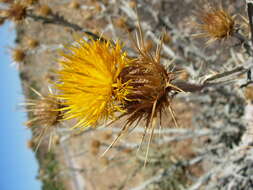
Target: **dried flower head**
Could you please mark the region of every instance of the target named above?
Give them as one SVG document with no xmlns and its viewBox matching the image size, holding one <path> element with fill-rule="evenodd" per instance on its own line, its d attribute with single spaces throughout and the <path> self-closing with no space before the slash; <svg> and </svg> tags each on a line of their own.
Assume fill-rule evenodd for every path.
<svg viewBox="0 0 253 190">
<path fill-rule="evenodd" d="M 32 119 L 29 120 L 24 124 L 28 127 L 32 129 L 36 136 L 36 140 L 38 141 L 38 147 L 44 135 L 50 134 L 49 149 L 51 145 L 53 138 L 53 133 L 56 127 L 55 126 L 60 122 L 61 118 L 61 112 L 58 110 L 62 107 L 61 106 L 60 102 L 54 96 L 50 95 L 46 96 L 42 96 L 40 93 L 33 89 L 32 90 L 40 97 L 39 99 L 29 100 L 24 103 L 28 112 L 32 113 L 31 114 Z"/>
<path fill-rule="evenodd" d="M 28 47 L 32 49 L 36 48 L 39 44 L 38 40 L 28 37 L 26 40 L 26 43 Z"/>
<path fill-rule="evenodd" d="M 60 92 L 59 98 L 63 100 L 65 106 L 62 110 L 67 111 L 63 114 L 65 119 L 71 119 L 76 118 L 78 121 L 74 127 L 83 127 L 94 126 L 109 119 L 113 119 L 116 117 L 115 112 L 124 112 L 123 106 L 127 95 L 131 89 L 127 82 L 122 82 L 119 77 L 119 75 L 123 68 L 130 63 L 126 53 L 122 51 L 122 47 L 118 41 L 114 46 L 110 41 L 104 42 L 99 40 L 97 41 L 91 40 L 89 43 L 82 39 L 70 47 L 68 52 L 62 52 L 62 59 L 58 61 L 63 68 L 58 73 L 58 83 L 55 85 Z"/>
<path fill-rule="evenodd" d="M 226 11 L 222 8 L 216 8 L 208 6 L 210 7 L 200 12 L 198 17 L 199 21 L 198 23 L 194 23 L 194 25 L 197 29 L 201 31 L 202 32 L 193 36 L 199 37 L 203 37 L 208 39 L 207 44 L 211 43 L 217 40 L 222 40 L 227 38 L 233 34 L 235 23 L 235 16 L 232 16 Z"/>
<path fill-rule="evenodd" d="M 126 112 L 121 114 L 119 118 L 123 117 L 127 118 L 126 122 L 123 126 L 121 131 L 112 143 L 105 152 L 110 149 L 113 144 L 119 139 L 121 135 L 128 132 L 136 127 L 141 121 L 145 121 L 145 131 L 142 138 L 141 142 L 143 142 L 147 131 L 151 131 L 147 150 L 146 157 L 147 158 L 149 146 L 152 138 L 154 129 L 157 125 L 157 121 L 162 121 L 164 112 L 165 114 L 167 110 L 169 110 L 177 127 L 177 124 L 174 115 L 173 109 L 171 107 L 171 101 L 173 97 L 173 94 L 182 91 L 182 90 L 175 86 L 171 83 L 175 78 L 175 73 L 166 70 L 164 66 L 160 63 L 162 44 L 162 39 L 160 44 L 157 48 L 156 54 L 154 55 L 146 48 L 146 44 L 143 37 L 142 30 L 139 23 L 139 34 L 137 40 L 133 40 L 135 49 L 137 49 L 138 57 L 127 66 L 123 68 L 120 74 L 120 77 L 123 83 L 128 83 L 133 89 L 126 95 L 126 99 L 124 108 Z"/>
<path fill-rule="evenodd" d="M 80 7 L 80 2 L 79 4 L 76 0 L 72 0 L 69 4 L 69 7 L 75 9 L 79 9 Z"/>
<path fill-rule="evenodd" d="M 49 16 L 52 12 L 51 8 L 47 5 L 41 5 L 37 8 L 36 12 L 38 12 L 36 13 L 42 16 Z"/>
<path fill-rule="evenodd" d="M 128 81 L 130 86 L 132 86 L 132 91 L 125 97 L 131 101 L 126 101 L 125 106 L 127 112 L 122 115 L 128 115 L 127 125 L 131 125 L 135 122 L 139 123 L 142 119 L 146 122 L 145 127 L 146 129 L 152 125 L 153 119 L 157 119 L 162 117 L 162 112 L 163 114 L 168 107 L 169 109 L 171 105 L 172 93 L 181 91 L 180 89 L 172 85 L 171 81 L 175 79 L 175 74 L 166 70 L 164 66 L 160 62 L 160 51 L 162 47 L 158 48 L 156 56 L 153 56 L 150 52 L 146 51 L 144 42 L 142 45 L 138 43 L 137 47 L 139 52 L 139 57 L 131 64 L 123 69 L 120 75 L 123 83 Z"/>
<path fill-rule="evenodd" d="M 25 58 L 26 54 L 24 50 L 20 48 L 15 48 L 11 50 L 11 55 L 14 62 L 19 63 L 23 62 Z"/>
<path fill-rule="evenodd" d="M 16 22 L 20 21 L 24 19 L 26 15 L 26 6 L 23 4 L 19 2 L 15 2 L 11 4 L 10 4 L 9 8 L 5 10 L 2 10 L 1 12 L 1 16 L 5 17 Z"/>
</svg>

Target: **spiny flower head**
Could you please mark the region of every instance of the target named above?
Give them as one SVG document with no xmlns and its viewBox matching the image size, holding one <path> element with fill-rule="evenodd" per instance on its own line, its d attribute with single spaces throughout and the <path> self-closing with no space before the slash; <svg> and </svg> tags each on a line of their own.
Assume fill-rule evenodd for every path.
<svg viewBox="0 0 253 190">
<path fill-rule="evenodd" d="M 69 119 L 76 118 L 78 122 L 74 127 L 80 127 L 95 126 L 99 123 L 107 120 L 108 119 L 115 119 L 115 112 L 124 112 L 123 107 L 127 95 L 131 89 L 127 81 L 124 82 L 118 77 L 123 68 L 127 66 L 130 62 L 125 52 L 122 52 L 121 44 L 118 41 L 115 45 L 108 41 L 104 42 L 99 40 L 97 41 L 91 40 L 89 43 L 82 39 L 70 47 L 69 46 L 69 51 L 62 53 L 62 59 L 58 61 L 63 68 L 58 73 L 58 82 L 56 85 L 60 92 L 59 98 L 63 99 L 65 107 L 61 110 L 67 111 L 64 113 L 65 119 Z"/>
<path fill-rule="evenodd" d="M 14 62 L 19 63 L 23 62 L 26 56 L 26 54 L 24 50 L 20 48 L 15 48 L 11 50 L 11 56 Z"/>
<path fill-rule="evenodd" d="M 24 19 L 26 15 L 26 8 L 27 8 L 23 3 L 19 2 L 15 2 L 10 4 L 8 9 L 4 10 L 1 10 L 1 14 L 0 15 L 3 17 L 7 18 L 16 22 L 20 21 Z"/>
<path fill-rule="evenodd" d="M 36 10 L 37 14 L 39 14 L 41 16 L 48 16 L 52 13 L 52 9 L 47 5 L 45 3 L 44 5 L 40 5 Z"/>
<path fill-rule="evenodd" d="M 26 43 L 28 47 L 28 48 L 32 49 L 36 48 L 39 44 L 38 40 L 31 38 L 32 37 L 27 37 L 26 39 Z"/>
<path fill-rule="evenodd" d="M 213 42 L 217 40 L 221 40 L 225 39 L 233 34 L 235 23 L 235 16 L 231 16 L 228 12 L 221 8 L 218 8 L 210 7 L 206 9 L 205 9 L 199 13 L 198 20 L 199 18 L 199 23 L 195 23 L 196 28 L 201 31 L 201 33 L 194 35 L 197 37 L 201 37 L 208 38 L 207 44 Z"/>
<path fill-rule="evenodd" d="M 50 134 L 50 137 L 49 146 L 50 148 L 51 144 L 53 136 L 52 137 L 54 130 L 55 130 L 57 125 L 60 121 L 62 116 L 60 110 L 62 106 L 59 100 L 57 99 L 52 95 L 51 94 L 46 96 L 41 95 L 40 93 L 33 89 L 32 89 L 39 97 L 39 99 L 35 99 L 27 100 L 24 104 L 26 107 L 27 111 L 31 113 L 31 119 L 29 120 L 25 123 L 26 126 L 32 129 L 35 134 L 35 138 L 38 143 L 38 147 L 41 141 L 44 136 Z"/>
<path fill-rule="evenodd" d="M 166 70 L 166 68 L 162 65 L 160 60 L 161 56 L 161 52 L 163 40 L 161 40 L 161 44 L 157 48 L 156 54 L 154 56 L 150 51 L 151 48 L 145 48 L 148 46 L 144 40 L 140 23 L 139 22 L 138 29 L 139 27 L 139 32 L 136 40 L 132 40 L 137 51 L 138 55 L 132 62 L 122 69 L 120 73 L 120 77 L 123 83 L 127 83 L 131 86 L 131 90 L 126 96 L 126 100 L 124 106 L 125 112 L 121 114 L 118 118 L 126 117 L 126 121 L 117 137 L 116 137 L 112 143 L 105 152 L 107 152 L 113 145 L 123 134 L 128 132 L 135 128 L 141 121 L 145 121 L 145 130 L 141 141 L 142 143 L 146 134 L 150 129 L 151 133 L 149 138 L 148 149 L 147 147 L 146 158 L 147 158 L 149 146 L 152 138 L 154 129 L 157 125 L 156 121 L 162 121 L 163 113 L 169 110 L 173 118 L 176 125 L 177 125 L 171 105 L 173 94 L 182 91 L 182 90 L 170 83 L 176 78 L 174 73 Z"/>
<path fill-rule="evenodd" d="M 32 112 L 33 118 L 33 119 L 26 122 L 27 127 L 28 126 L 32 126 L 37 125 L 48 127 L 56 125 L 59 122 L 60 118 L 60 113 L 59 108 L 60 110 L 60 104 L 55 98 L 51 97 L 44 97 L 41 99 L 35 100 L 31 100 L 27 102 L 27 107 L 28 111 Z"/>
<path fill-rule="evenodd" d="M 146 45 L 142 39 L 142 44 L 137 44 L 135 45 L 138 51 L 139 55 L 133 62 L 123 69 L 120 75 L 123 83 L 128 81 L 130 86 L 132 87 L 132 91 L 125 97 L 131 101 L 126 101 L 125 108 L 127 111 L 122 115 L 127 115 L 128 119 L 126 125 L 131 125 L 136 122 L 138 123 L 142 120 L 146 121 L 145 127 L 147 128 L 152 125 L 154 118 L 162 118 L 162 114 L 165 110 L 171 106 L 172 94 L 176 92 L 182 91 L 180 89 L 170 83 L 175 79 L 175 74 L 166 70 L 164 66 L 160 62 L 160 54 L 162 42 L 158 48 L 155 56 L 151 54 L 149 49 L 146 49 Z"/>
</svg>

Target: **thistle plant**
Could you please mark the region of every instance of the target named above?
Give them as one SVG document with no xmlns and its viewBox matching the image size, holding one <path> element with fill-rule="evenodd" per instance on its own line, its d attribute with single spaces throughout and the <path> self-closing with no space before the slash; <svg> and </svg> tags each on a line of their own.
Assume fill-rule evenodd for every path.
<svg viewBox="0 0 253 190">
<path fill-rule="evenodd" d="M 194 4 L 202 5 L 196 0 L 184 1 L 183 5 L 169 1 L 152 1 L 148 2 L 138 1 L 97 1 L 39 2 L 29 1 L 20 1 L 0 1 L 5 5 L 0 12 L 0 22 L 11 20 L 18 24 L 20 45 L 13 54 L 14 61 L 27 63 L 40 60 L 41 73 L 31 64 L 24 64 L 20 71 L 26 82 L 33 84 L 34 75 L 41 80 L 44 76 L 57 92 L 43 97 L 38 91 L 39 99 L 27 100 L 26 105 L 30 118 L 26 124 L 33 130 L 38 148 L 42 138 L 49 139 L 49 145 L 53 141 L 52 135 L 57 131 L 62 137 L 60 148 L 66 157 L 67 163 L 76 162 L 96 179 L 97 173 L 93 175 L 94 170 L 91 165 L 96 163 L 95 159 L 103 152 L 103 171 L 109 172 L 128 163 L 132 166 L 138 165 L 132 172 L 125 172 L 128 176 L 117 184 L 118 188 L 149 189 L 183 188 L 188 189 L 251 189 L 250 169 L 252 160 L 250 150 L 252 140 L 249 134 L 252 130 L 251 122 L 252 94 L 252 38 L 248 33 L 252 33 L 252 1 L 247 1 L 248 20 L 237 8 L 242 6 L 242 1 L 230 2 L 231 7 L 207 5 L 202 2 L 204 8 L 193 15 L 191 10 Z M 138 185 L 128 184 L 138 173 L 148 178 Z M 87 164 L 81 163 L 80 155 L 85 155 L 86 159 L 92 158 L 92 163 Z M 72 166 L 68 169 L 84 176 L 83 168 L 76 168 Z M 176 147 L 183 142 L 187 145 L 179 152 Z M 141 169 L 144 163 L 148 164 L 144 171 L 151 170 L 148 176 Z M 157 156 L 155 163 L 150 156 L 154 151 Z M 36 30 L 28 30 L 29 24 L 37 26 Z M 23 38 L 22 31 L 27 31 L 29 38 Z M 48 74 L 52 66 L 54 71 L 53 76 Z M 191 171 L 197 168 L 201 168 L 200 173 Z M 141 146 L 147 147 L 146 152 L 142 152 Z M 73 40 L 73 34 L 82 37 Z M 60 53 L 55 51 L 55 47 L 60 47 Z M 52 34 L 53 43 L 48 45 Z M 199 38 L 207 40 L 205 45 Z M 85 189 L 76 185 L 74 189 Z M 109 137 L 102 137 L 109 131 Z M 246 26 L 248 34 L 243 31 Z M 213 43 L 226 41 L 230 43 Z M 170 157 L 172 152 L 176 159 Z M 186 120 L 188 112 L 192 112 Z M 35 147 L 31 142 L 29 147 Z M 189 150 L 189 155 L 183 155 Z M 239 22 L 243 17 L 244 23 Z M 42 80 L 38 83 L 45 85 Z M 167 31 L 163 35 L 164 27 Z M 171 153 L 165 150 L 169 148 Z M 140 151 L 136 155 L 135 150 Z M 80 17 L 86 15 L 85 19 Z"/>
</svg>

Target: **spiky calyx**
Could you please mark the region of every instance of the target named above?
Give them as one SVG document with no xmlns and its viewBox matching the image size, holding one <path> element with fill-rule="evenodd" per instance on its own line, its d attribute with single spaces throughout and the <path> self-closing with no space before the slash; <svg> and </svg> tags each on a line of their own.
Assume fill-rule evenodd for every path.
<svg viewBox="0 0 253 190">
<path fill-rule="evenodd" d="M 167 109 L 171 102 L 171 98 L 168 91 L 174 90 L 178 91 L 172 87 L 166 87 L 173 78 L 173 73 L 167 72 L 163 65 L 151 58 L 144 54 L 144 55 L 137 59 L 129 66 L 123 69 L 120 75 L 122 82 L 130 81 L 129 85 L 133 87 L 133 90 L 126 97 L 131 101 L 127 101 L 125 108 L 128 111 L 124 114 L 129 116 L 128 123 L 131 124 L 135 121 L 140 121 L 141 119 L 146 121 L 146 127 L 150 124 L 152 117 L 161 117 L 165 109 Z"/>
</svg>

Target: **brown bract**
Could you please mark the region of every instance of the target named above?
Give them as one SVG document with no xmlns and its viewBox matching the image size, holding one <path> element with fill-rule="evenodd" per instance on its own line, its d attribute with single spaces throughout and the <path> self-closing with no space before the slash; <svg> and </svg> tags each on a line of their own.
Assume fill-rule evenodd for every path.
<svg viewBox="0 0 253 190">
<path fill-rule="evenodd" d="M 195 23 L 194 24 L 197 30 L 201 30 L 199 34 L 195 34 L 194 36 L 202 38 L 203 37 L 208 39 L 207 44 L 211 43 L 217 40 L 221 40 L 225 39 L 233 34 L 235 23 L 234 16 L 231 16 L 228 12 L 221 8 L 216 8 L 210 7 L 207 9 L 205 9 L 198 14 L 198 18 L 199 22 Z"/>
</svg>

